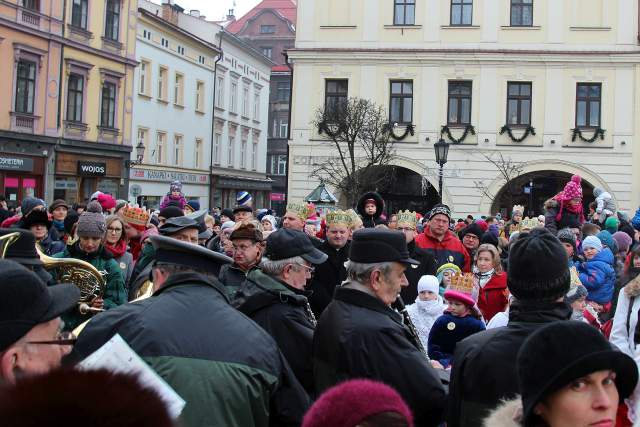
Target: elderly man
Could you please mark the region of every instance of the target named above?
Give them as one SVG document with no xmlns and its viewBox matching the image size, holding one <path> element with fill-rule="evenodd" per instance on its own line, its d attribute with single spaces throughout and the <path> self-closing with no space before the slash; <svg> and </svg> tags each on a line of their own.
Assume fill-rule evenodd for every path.
<svg viewBox="0 0 640 427">
<path fill-rule="evenodd" d="M 187 402 L 181 417 L 181 426 L 190 427 L 233 424 L 241 426 L 298 425 L 308 404 L 308 397 L 291 372 L 272 338 L 229 304 L 224 287 L 217 278 L 221 266 L 232 261 L 227 257 L 193 244 L 162 236 L 151 236 L 150 240 L 156 251 L 156 259 L 153 269 L 154 293 L 150 298 L 123 306 L 95 317 L 82 332 L 70 357 L 70 361 L 80 361 L 105 343 L 117 332 Z"/>
<path fill-rule="evenodd" d="M 411 336 L 403 324 L 401 315 L 391 308 L 401 289 L 407 282 L 404 272 L 407 265 L 417 265 L 417 261 L 410 258 L 403 234 L 397 231 L 374 229 L 364 229 L 354 233 L 347 270 L 348 282 L 336 290 L 334 301 L 326 308 L 316 328 L 313 345 L 314 377 L 318 393 L 344 380 L 363 377 L 383 382 L 395 388 L 412 409 L 417 426 L 439 426 L 445 402 L 445 392 L 438 376 L 423 353 L 417 347 L 416 338 Z"/>
<path fill-rule="evenodd" d="M 471 272 L 471 259 L 467 251 L 460 240 L 453 232 L 449 230 L 449 224 L 451 217 L 451 212 L 448 206 L 443 204 L 438 204 L 429 212 L 428 223 L 425 227 L 424 232 L 415 238 L 416 246 L 430 252 L 435 258 L 438 267 L 444 264 L 451 263 L 455 264 L 464 272 Z"/>
<path fill-rule="evenodd" d="M 253 210 L 251 206 L 247 205 L 239 205 L 241 206 L 236 206 L 233 210 L 234 221 L 237 223 L 240 222 L 247 222 L 254 219 Z"/>
<path fill-rule="evenodd" d="M 347 211 L 334 211 L 326 214 L 326 239 L 318 248 L 328 256 L 327 261 L 317 266 L 308 290 L 313 292 L 309 298 L 310 305 L 316 317 L 319 317 L 326 307 L 332 300 L 335 288 L 341 284 L 346 278 L 346 269 L 344 264 L 348 259 L 350 244 L 352 217 Z"/>
<path fill-rule="evenodd" d="M 473 260 L 484 235 L 484 233 L 480 225 L 474 222 L 466 227 L 460 231 L 460 238 L 471 259 Z"/>
<path fill-rule="evenodd" d="M 228 292 L 228 296 L 232 299 L 237 291 L 244 282 L 249 272 L 256 268 L 260 261 L 264 248 L 262 232 L 252 223 L 241 223 L 236 229 L 232 231 L 230 237 L 233 247 L 233 263 L 224 265 L 221 270 L 219 277 L 220 281 L 224 284 Z"/>
<path fill-rule="evenodd" d="M 65 336 L 62 332 L 63 323 L 60 318 L 61 314 L 75 307 L 80 297 L 79 288 L 70 284 L 61 284 L 49 287 L 33 272 L 13 261 L 0 259 L 0 383 L 14 383 L 23 377 L 47 372 L 58 367 L 63 356 L 69 353 L 71 349 L 69 341 L 64 341 Z"/>
<path fill-rule="evenodd" d="M 308 393 L 313 394 L 314 386 L 311 355 L 313 335 L 316 320 L 310 308 L 305 287 L 313 272 L 315 265 L 323 263 L 327 259 L 327 255 L 315 248 L 307 235 L 299 231 L 287 229 L 281 229 L 269 235 L 267 239 L 267 252 L 260 265 L 260 270 L 253 270 L 247 274 L 247 291 L 248 297 L 238 308 L 267 331 L 276 341 L 296 376 Z"/>
</svg>

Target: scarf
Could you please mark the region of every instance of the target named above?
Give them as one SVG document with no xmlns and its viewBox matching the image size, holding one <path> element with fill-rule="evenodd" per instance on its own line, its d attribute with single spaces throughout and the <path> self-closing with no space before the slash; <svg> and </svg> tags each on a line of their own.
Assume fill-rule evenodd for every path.
<svg viewBox="0 0 640 427">
<path fill-rule="evenodd" d="M 565 208 L 568 212 L 579 216 L 580 222 L 581 224 L 585 222 L 583 210 L 581 203 L 574 205 L 569 205 L 565 206 L 565 201 L 569 201 L 571 199 L 566 199 L 564 192 L 559 192 L 553 199 L 560 203 L 560 208 L 557 215 L 556 215 L 555 219 L 558 223 L 561 220 L 563 211 Z"/>
<path fill-rule="evenodd" d="M 113 246 L 108 243 L 105 243 L 105 247 L 114 257 L 115 258 L 119 258 L 126 252 L 127 248 L 127 244 L 126 244 L 125 240 L 121 239 Z"/>
<path fill-rule="evenodd" d="M 420 300 L 417 296 L 415 302 L 417 307 L 420 311 L 424 311 L 428 315 L 433 316 L 442 314 L 444 310 L 444 306 L 442 297 L 438 296 L 435 300 L 425 301 Z"/>
<path fill-rule="evenodd" d="M 66 233 L 65 232 L 64 221 L 56 220 L 54 219 L 52 222 L 53 225 L 58 232 L 60 232 L 61 235 Z"/>
<path fill-rule="evenodd" d="M 492 269 L 482 274 L 476 266 L 473 267 L 473 272 L 478 279 L 478 281 L 480 288 L 484 288 L 485 285 L 489 282 L 493 275 L 495 271 L 496 270 Z"/>
</svg>

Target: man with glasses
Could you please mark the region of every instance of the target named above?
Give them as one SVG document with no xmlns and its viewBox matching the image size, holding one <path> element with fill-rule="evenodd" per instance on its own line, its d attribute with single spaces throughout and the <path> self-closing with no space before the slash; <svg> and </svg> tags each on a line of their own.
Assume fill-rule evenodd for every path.
<svg viewBox="0 0 640 427">
<path fill-rule="evenodd" d="M 72 342 L 67 335 L 62 332 L 63 323 L 60 317 L 62 313 L 74 308 L 80 297 L 79 289 L 71 284 L 60 284 L 48 287 L 36 274 L 17 263 L 9 260 L 0 260 L 0 383 L 15 383 L 23 377 L 44 373 L 56 368 L 60 365 L 62 357 L 70 352 Z"/>
<path fill-rule="evenodd" d="M 472 260 L 474 259 L 477 250 L 484 235 L 482 228 L 478 224 L 474 222 L 463 229 L 460 233 L 460 237 L 464 246 Z"/>
<path fill-rule="evenodd" d="M 239 288 L 246 279 L 248 273 L 252 270 L 256 268 L 260 261 L 264 246 L 262 232 L 251 222 L 247 223 L 240 223 L 237 228 L 232 231 L 230 237 L 233 249 L 233 263 L 224 265 L 221 269 L 219 277 L 220 281 L 224 284 L 228 292 L 229 297 L 232 299 Z"/>
<path fill-rule="evenodd" d="M 299 230 L 281 229 L 267 236 L 267 250 L 259 268 L 250 271 L 247 276 L 247 281 L 239 293 L 246 295 L 246 299 L 239 305 L 238 309 L 260 325 L 275 339 L 297 378 L 310 395 L 314 395 L 313 375 L 311 354 L 312 350 L 313 334 L 316 322 L 307 299 L 309 292 L 305 291 L 305 287 L 314 270 L 314 265 L 321 264 L 327 260 L 327 255 L 314 247 L 308 236 Z"/>
</svg>

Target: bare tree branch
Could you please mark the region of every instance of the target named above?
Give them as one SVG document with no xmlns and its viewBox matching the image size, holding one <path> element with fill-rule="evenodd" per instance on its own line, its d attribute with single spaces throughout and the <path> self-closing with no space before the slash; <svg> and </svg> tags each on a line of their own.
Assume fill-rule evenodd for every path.
<svg viewBox="0 0 640 427">
<path fill-rule="evenodd" d="M 485 160 L 493 165 L 498 173 L 498 177 L 503 183 L 504 193 L 510 204 L 516 194 L 516 190 L 514 180 L 522 174 L 524 169 L 524 162 L 513 161 L 511 157 L 505 157 L 502 152 L 498 151 L 492 152 L 488 154 L 485 152 L 479 151 L 475 153 L 481 156 Z M 478 181 L 474 181 L 474 185 L 477 190 L 481 191 L 482 194 L 492 201 L 501 193 L 491 194 L 489 190 L 489 185 L 483 180 Z"/>
</svg>

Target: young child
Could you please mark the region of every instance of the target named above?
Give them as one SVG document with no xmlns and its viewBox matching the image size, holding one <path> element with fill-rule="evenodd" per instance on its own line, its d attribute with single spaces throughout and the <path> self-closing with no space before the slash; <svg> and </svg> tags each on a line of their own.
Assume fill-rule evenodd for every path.
<svg viewBox="0 0 640 427">
<path fill-rule="evenodd" d="M 171 204 L 175 205 L 181 209 L 183 209 L 187 203 L 186 199 L 182 193 L 182 185 L 180 181 L 173 181 L 170 185 L 170 190 L 162 199 L 160 204 L 160 208 L 163 209 Z"/>
<path fill-rule="evenodd" d="M 453 276 L 444 296 L 448 306 L 444 314 L 439 317 L 433 325 L 429 334 L 428 345 L 428 356 L 433 360 L 437 360 L 445 369 L 450 367 L 454 363 L 453 358 L 455 347 L 458 342 L 475 333 L 485 330 L 485 324 L 476 305 L 478 297 L 478 287 L 475 283 L 475 276 L 471 273 L 457 274 Z"/>
<path fill-rule="evenodd" d="M 443 296 L 446 289 L 450 284 L 450 280 L 453 275 L 461 273 L 461 269 L 456 265 L 451 263 L 446 263 L 448 264 L 444 264 L 437 269 L 436 276 L 439 282 L 439 295 Z"/>
<path fill-rule="evenodd" d="M 427 348 L 429 335 L 432 326 L 438 317 L 443 314 L 446 307 L 442 298 L 439 294 L 439 282 L 436 276 L 429 275 L 424 275 L 419 280 L 417 286 L 418 294 L 414 303 L 407 306 L 407 311 L 418 333 L 420 339 L 424 348 Z"/>
<path fill-rule="evenodd" d="M 610 249 L 603 246 L 599 238 L 595 236 L 588 236 L 582 243 L 582 247 L 584 255 L 586 261 L 577 265 L 577 269 L 581 283 L 585 286 L 588 291 L 587 301 L 590 303 L 597 303 L 593 306 L 598 308 L 602 307 L 605 313 L 610 307 L 610 303 L 612 298 L 616 277 L 614 269 L 614 256 Z"/>
<path fill-rule="evenodd" d="M 572 267 L 584 261 L 578 254 L 577 251 L 578 242 L 576 236 L 572 230 L 568 228 L 564 228 L 557 232 L 559 233 L 556 235 L 564 247 L 567 253 L 569 260 L 569 267 Z"/>
<path fill-rule="evenodd" d="M 603 188 L 596 187 L 593 191 L 593 196 L 594 194 L 596 204 L 595 213 L 592 219 L 598 221 L 602 224 L 605 224 L 606 219 L 615 215 L 617 210 L 615 202 L 612 197 L 610 193 L 606 192 Z"/>
<path fill-rule="evenodd" d="M 572 314 L 570 320 L 583 321 L 589 323 L 584 316 L 584 312 L 586 308 L 586 300 L 588 293 L 587 289 L 581 284 L 576 284 L 575 286 L 571 286 L 569 292 L 565 295 L 564 302 L 571 306 L 572 310 Z"/>
<path fill-rule="evenodd" d="M 503 272 L 499 254 L 497 250 L 493 245 L 487 244 L 483 244 L 477 249 L 473 271 L 478 281 L 479 287 L 478 307 L 482 315 L 487 322 L 491 320 L 495 314 L 504 311 L 508 303 L 509 292 L 507 289 L 507 274 Z"/>
</svg>

